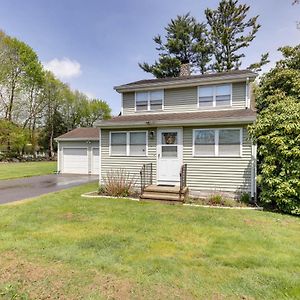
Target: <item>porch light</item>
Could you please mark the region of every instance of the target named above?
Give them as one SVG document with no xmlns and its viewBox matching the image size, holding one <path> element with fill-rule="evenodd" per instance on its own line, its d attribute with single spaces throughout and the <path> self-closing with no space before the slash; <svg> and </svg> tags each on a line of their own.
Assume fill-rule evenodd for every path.
<svg viewBox="0 0 300 300">
<path fill-rule="evenodd" d="M 150 131 L 149 135 L 150 139 L 153 139 L 155 136 L 155 132 L 154 131 Z"/>
</svg>

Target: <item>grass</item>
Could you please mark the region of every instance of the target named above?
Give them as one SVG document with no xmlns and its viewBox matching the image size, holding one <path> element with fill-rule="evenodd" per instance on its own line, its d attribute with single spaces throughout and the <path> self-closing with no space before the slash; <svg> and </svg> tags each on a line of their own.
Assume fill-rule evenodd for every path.
<svg viewBox="0 0 300 300">
<path fill-rule="evenodd" d="M 42 175 L 50 174 L 56 171 L 56 162 L 23 162 L 21 163 L 0 163 L 0 180 L 9 179 L 19 178 L 24 177 L 28 177 Z"/>
<path fill-rule="evenodd" d="M 300 299 L 300 220 L 294 217 L 281 215 L 268 212 L 231 210 L 174 206 L 152 203 L 141 203 L 129 200 L 107 199 L 89 199 L 80 197 L 81 193 L 96 189 L 95 183 L 47 195 L 22 203 L 0 206 L 0 298 L 7 299 L 256 299 Z"/>
</svg>

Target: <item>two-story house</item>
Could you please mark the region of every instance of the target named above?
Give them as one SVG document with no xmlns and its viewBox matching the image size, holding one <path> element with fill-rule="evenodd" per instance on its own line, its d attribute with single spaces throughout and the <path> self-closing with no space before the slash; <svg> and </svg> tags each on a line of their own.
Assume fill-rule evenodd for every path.
<svg viewBox="0 0 300 300">
<path fill-rule="evenodd" d="M 122 98 L 121 115 L 108 120 L 99 122 L 100 134 L 100 145 L 99 170 L 101 183 L 108 172 L 112 170 L 125 169 L 142 185 L 144 198 L 163 199 L 175 191 L 182 193 L 186 185 L 192 193 L 206 194 L 215 191 L 220 191 L 233 195 L 246 192 L 255 197 L 255 165 L 256 149 L 248 135 L 247 126 L 255 121 L 256 115 L 251 108 L 251 84 L 258 75 L 248 70 L 238 70 L 223 73 L 183 76 L 176 78 L 170 78 L 143 80 L 118 86 L 114 89 L 120 93 Z M 158 197 L 148 194 L 151 192 L 159 193 Z M 152 186 L 147 190 L 148 185 Z"/>
</svg>

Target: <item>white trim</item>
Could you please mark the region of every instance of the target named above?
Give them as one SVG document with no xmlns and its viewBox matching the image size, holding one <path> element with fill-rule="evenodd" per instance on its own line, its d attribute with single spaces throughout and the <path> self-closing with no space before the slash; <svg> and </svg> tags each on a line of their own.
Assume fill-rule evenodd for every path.
<svg viewBox="0 0 300 300">
<path fill-rule="evenodd" d="M 147 83 L 137 84 L 130 86 L 126 85 L 116 86 L 113 88 L 118 92 L 125 92 L 134 91 L 151 90 L 169 88 L 174 88 L 203 85 L 212 84 L 219 84 L 235 82 L 244 82 L 246 78 L 254 79 L 258 76 L 252 72 L 245 74 L 238 74 L 240 75 L 234 74 L 224 74 L 224 76 L 213 77 L 209 78 L 194 78 L 185 80 L 181 80 L 165 82 L 153 82 Z"/>
<path fill-rule="evenodd" d="M 232 127 L 228 128 L 225 127 L 221 128 L 194 128 L 193 130 L 193 134 L 192 143 L 193 141 L 192 150 L 192 156 L 195 157 L 222 157 L 226 158 L 231 157 L 242 157 L 243 155 L 242 150 L 243 152 L 243 128 L 237 127 Z M 240 155 L 219 155 L 219 134 L 220 130 L 239 130 L 240 132 Z M 195 150 L 195 132 L 198 130 L 206 131 L 211 130 L 213 130 L 215 135 L 215 148 L 214 155 L 196 155 Z"/>
<path fill-rule="evenodd" d="M 250 103 L 249 90 L 250 92 L 249 85 L 249 78 L 247 78 L 246 81 L 246 85 L 245 94 L 246 92 L 245 99 L 245 106 L 246 108 L 250 108 Z"/>
<path fill-rule="evenodd" d="M 99 185 L 101 185 L 102 177 L 102 148 L 101 136 L 102 132 L 101 134 L 101 129 L 100 127 L 99 134 Z"/>
<path fill-rule="evenodd" d="M 156 155 L 156 180 L 157 184 L 161 183 L 162 184 L 173 184 L 175 183 L 170 181 L 168 182 L 159 180 L 159 156 L 161 156 L 162 155 L 161 150 L 161 132 L 167 131 L 170 132 L 177 132 L 178 134 L 178 140 L 177 147 L 181 148 L 177 148 L 178 152 L 178 157 L 180 161 L 180 165 L 184 164 L 183 163 L 183 127 L 169 128 L 160 127 L 162 128 L 157 128 L 157 132 Z"/>
<path fill-rule="evenodd" d="M 122 92 L 121 97 L 121 115 L 123 115 L 124 99 L 124 96 Z"/>
<path fill-rule="evenodd" d="M 112 157 L 147 157 L 148 155 L 148 130 L 139 130 L 121 131 L 116 131 L 112 130 L 114 131 L 109 131 L 109 156 Z M 146 133 L 146 148 L 145 155 L 130 155 L 130 133 L 136 133 L 134 132 L 142 133 Z M 126 135 L 126 154 L 124 155 L 112 155 L 111 150 L 111 134 L 113 133 L 125 133 Z"/>
<path fill-rule="evenodd" d="M 135 111 L 136 113 L 151 112 L 159 112 L 164 111 L 165 92 L 165 90 L 163 89 L 154 89 L 156 90 L 152 90 L 136 91 L 134 92 L 135 96 L 134 95 L 135 101 Z M 160 110 L 152 110 L 151 107 L 151 101 L 150 96 L 151 92 L 155 92 L 156 91 L 161 91 L 162 93 L 162 109 Z M 136 106 L 137 100 L 137 93 L 147 93 L 147 110 L 137 110 L 137 104 Z"/>
<path fill-rule="evenodd" d="M 100 150 L 99 146 L 97 147 L 91 147 L 91 169 L 89 173 L 93 174 L 94 175 L 96 174 L 94 173 L 93 173 L 94 165 L 94 161 L 93 157 L 94 159 L 94 154 L 93 150 L 96 149 L 98 149 L 99 152 L 98 157 L 100 157 Z"/>
<path fill-rule="evenodd" d="M 58 156 L 57 163 L 57 173 L 61 172 L 60 171 L 60 145 L 58 140 L 57 143 L 57 158 Z"/>
<path fill-rule="evenodd" d="M 256 166 L 257 162 L 256 163 L 257 157 L 257 146 L 253 144 L 252 143 L 251 152 L 251 165 L 252 163 L 251 170 L 251 197 L 256 197 L 257 187 L 257 170 Z"/>
<path fill-rule="evenodd" d="M 216 124 L 221 125 L 231 125 L 235 124 L 239 125 L 244 124 L 251 124 L 256 120 L 256 116 L 247 116 L 243 117 L 235 118 L 237 117 L 219 118 L 210 118 L 206 120 L 197 119 L 183 120 L 176 120 L 142 121 L 137 121 L 132 124 L 132 122 L 124 121 L 126 122 L 121 122 L 109 123 L 109 121 L 105 121 L 105 123 L 98 122 L 98 126 L 104 129 L 112 129 L 116 128 L 117 129 L 121 127 L 136 128 L 140 128 L 142 127 L 149 128 L 149 126 L 156 127 L 166 127 L 171 126 L 169 127 L 180 126 L 203 126 L 210 125 L 212 126 Z"/>
<path fill-rule="evenodd" d="M 59 141 L 86 141 L 84 142 L 93 141 L 97 141 L 100 139 L 96 138 L 55 138 L 57 139 L 53 139 L 58 142 Z"/>
<path fill-rule="evenodd" d="M 207 111 L 209 109 L 214 108 L 211 110 L 215 110 L 215 108 L 227 108 L 232 107 L 233 99 L 233 87 L 232 83 L 227 83 L 223 84 L 219 84 L 201 85 L 197 86 L 197 107 L 199 110 L 203 110 Z M 216 96 L 216 91 L 218 86 L 229 86 L 230 88 L 230 105 L 217 105 Z M 212 89 L 213 99 L 212 106 L 200 106 L 199 96 L 200 96 L 199 90 L 202 88 L 206 88 L 207 87 L 211 87 Z"/>
</svg>

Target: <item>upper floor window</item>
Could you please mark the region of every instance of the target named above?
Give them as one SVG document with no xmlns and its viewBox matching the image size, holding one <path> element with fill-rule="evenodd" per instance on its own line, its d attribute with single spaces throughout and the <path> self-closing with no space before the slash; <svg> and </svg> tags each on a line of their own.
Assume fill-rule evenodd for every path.
<svg viewBox="0 0 300 300">
<path fill-rule="evenodd" d="M 229 106 L 231 105 L 232 93 L 232 88 L 231 84 L 221 84 L 223 85 L 205 86 L 199 86 L 198 89 L 198 108 L 205 107 Z"/>
<path fill-rule="evenodd" d="M 162 90 L 154 90 L 156 91 L 138 92 L 135 93 L 136 111 L 149 111 L 162 110 L 163 108 L 164 91 Z"/>
</svg>

